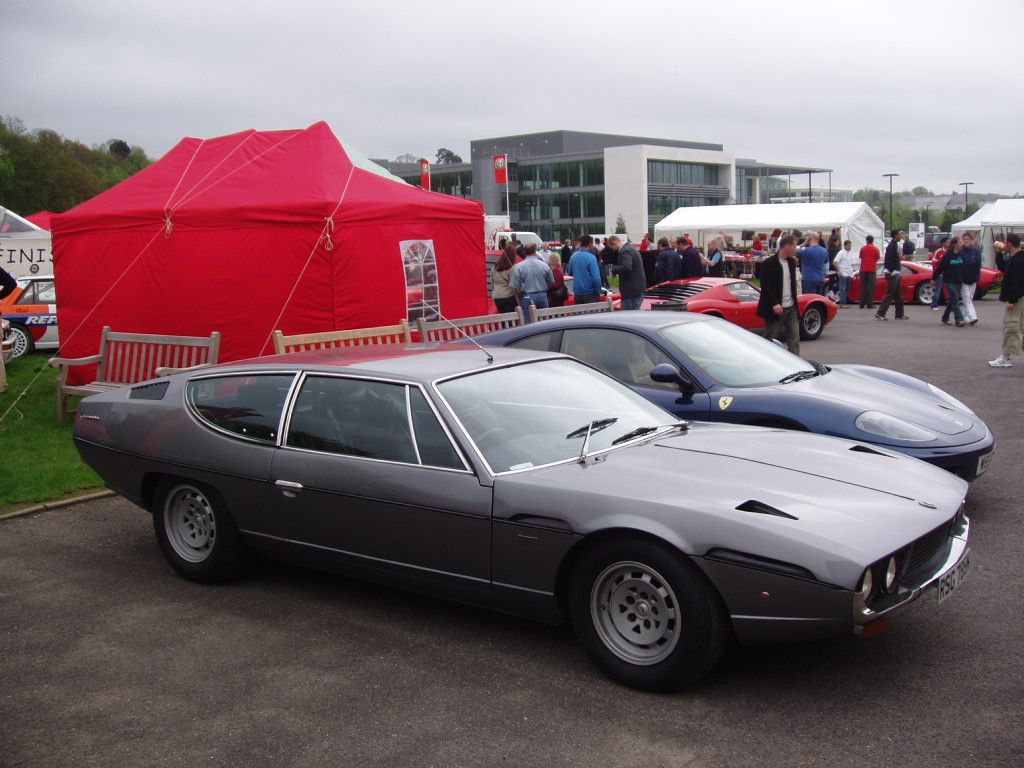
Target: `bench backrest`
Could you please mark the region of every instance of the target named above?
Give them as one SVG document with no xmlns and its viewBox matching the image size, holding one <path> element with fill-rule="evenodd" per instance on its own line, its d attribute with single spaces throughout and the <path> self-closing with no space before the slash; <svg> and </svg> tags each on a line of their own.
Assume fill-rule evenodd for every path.
<svg viewBox="0 0 1024 768">
<path fill-rule="evenodd" d="M 613 299 L 609 296 L 602 302 L 587 303 L 537 309 L 535 305 L 531 304 L 530 308 L 531 322 L 558 317 L 586 314 L 609 311 L 613 311 L 614 307 Z"/>
<path fill-rule="evenodd" d="M 281 354 L 308 350 L 390 343 L 407 344 L 412 342 L 411 329 L 407 319 L 403 319 L 400 323 L 393 325 L 285 336 L 280 330 L 275 330 L 273 335 L 275 352 Z"/>
<path fill-rule="evenodd" d="M 209 337 L 177 336 L 143 333 L 113 332 L 108 325 L 102 330 L 96 381 L 123 384 L 131 384 L 156 377 L 156 368 L 185 368 L 200 365 L 215 365 L 219 360 L 220 332 L 216 331 Z"/>
<path fill-rule="evenodd" d="M 514 312 L 454 319 L 449 321 L 444 320 L 428 322 L 421 318 L 417 322 L 420 342 L 435 342 L 456 341 L 467 336 L 473 336 L 512 327 L 524 325 L 524 315 L 521 307 L 516 307 Z"/>
</svg>

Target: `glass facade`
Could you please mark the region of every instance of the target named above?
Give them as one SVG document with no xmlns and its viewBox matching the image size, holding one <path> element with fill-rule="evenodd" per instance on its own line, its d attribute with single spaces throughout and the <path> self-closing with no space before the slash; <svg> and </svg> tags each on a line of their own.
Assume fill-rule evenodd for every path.
<svg viewBox="0 0 1024 768">
<path fill-rule="evenodd" d="M 708 198 L 700 196 L 676 195 L 648 194 L 648 215 L 652 225 L 680 207 L 687 207 L 717 205 L 721 204 L 723 200 L 716 198 Z"/>
<path fill-rule="evenodd" d="M 557 189 L 566 187 L 599 186 L 604 184 L 603 159 L 592 159 L 565 161 L 530 165 L 518 164 L 518 178 L 520 189 L 525 191 Z"/>
<path fill-rule="evenodd" d="M 648 184 L 699 186 L 719 186 L 720 166 L 711 164 L 704 164 L 659 160 L 648 160 Z"/>
</svg>

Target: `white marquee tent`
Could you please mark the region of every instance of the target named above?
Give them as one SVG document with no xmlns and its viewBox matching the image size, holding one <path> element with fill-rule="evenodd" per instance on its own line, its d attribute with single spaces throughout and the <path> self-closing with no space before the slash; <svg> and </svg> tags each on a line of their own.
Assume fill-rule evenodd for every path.
<svg viewBox="0 0 1024 768">
<path fill-rule="evenodd" d="M 1024 198 L 1013 198 L 1011 199 L 1000 199 L 984 205 L 970 217 L 951 226 L 953 234 L 960 235 L 966 232 L 980 232 L 984 265 L 992 267 L 995 263 L 994 241 L 1003 238 L 1009 232 L 1024 233 Z"/>
<path fill-rule="evenodd" d="M 821 231 L 826 242 L 832 229 L 839 228 L 842 239 L 851 239 L 855 253 L 866 241 L 866 235 L 872 235 L 881 245 L 885 225 L 865 202 L 844 203 L 802 203 L 681 207 L 656 224 L 654 228 L 655 238 L 679 236 L 688 232 L 700 246 L 723 231 L 739 241 L 744 231 L 771 232 L 775 229 L 807 231 L 812 230 Z"/>
</svg>

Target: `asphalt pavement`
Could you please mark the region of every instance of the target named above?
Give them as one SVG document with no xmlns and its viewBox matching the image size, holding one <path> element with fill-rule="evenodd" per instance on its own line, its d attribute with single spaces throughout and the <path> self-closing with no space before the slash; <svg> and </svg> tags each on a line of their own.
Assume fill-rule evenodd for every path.
<svg viewBox="0 0 1024 768">
<path fill-rule="evenodd" d="M 940 325 L 938 312 L 911 305 L 908 321 L 874 321 L 872 310 L 843 309 L 819 341 L 803 343 L 803 356 L 825 362 L 858 362 L 894 368 L 929 380 L 964 401 L 989 423 L 999 443 L 989 470 L 972 488 L 967 508 L 972 520 L 972 571 L 959 591 L 939 606 L 935 599 L 920 601 L 901 614 L 887 633 L 867 640 L 850 637 L 799 645 L 731 648 L 718 668 L 698 686 L 673 696 L 642 693 L 611 683 L 592 666 L 568 630 L 283 565 L 262 563 L 247 577 L 213 588 L 178 579 L 159 554 L 148 515 L 117 497 L 0 521 L 0 766 L 831 766 L 1019 766 L 1024 764 L 1024 621 L 1022 497 L 1024 493 L 1024 358 L 1002 371 L 984 364 L 999 353 L 1001 306 L 992 295 L 979 303 L 980 324 L 962 329 Z"/>
</svg>

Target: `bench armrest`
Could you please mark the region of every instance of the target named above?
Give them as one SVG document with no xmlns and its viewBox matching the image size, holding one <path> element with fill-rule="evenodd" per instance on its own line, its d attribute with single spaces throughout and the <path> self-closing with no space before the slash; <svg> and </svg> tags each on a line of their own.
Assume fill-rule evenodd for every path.
<svg viewBox="0 0 1024 768">
<path fill-rule="evenodd" d="M 178 373 L 187 372 L 198 370 L 212 366 L 212 363 L 204 363 L 191 366 L 178 368 L 172 367 L 159 367 L 154 370 L 154 376 L 161 377 Z"/>
<path fill-rule="evenodd" d="M 85 357 L 69 359 L 56 357 L 48 360 L 49 365 L 55 367 L 83 365 L 94 363 L 98 363 L 101 359 L 101 355 L 93 355 Z"/>
</svg>

